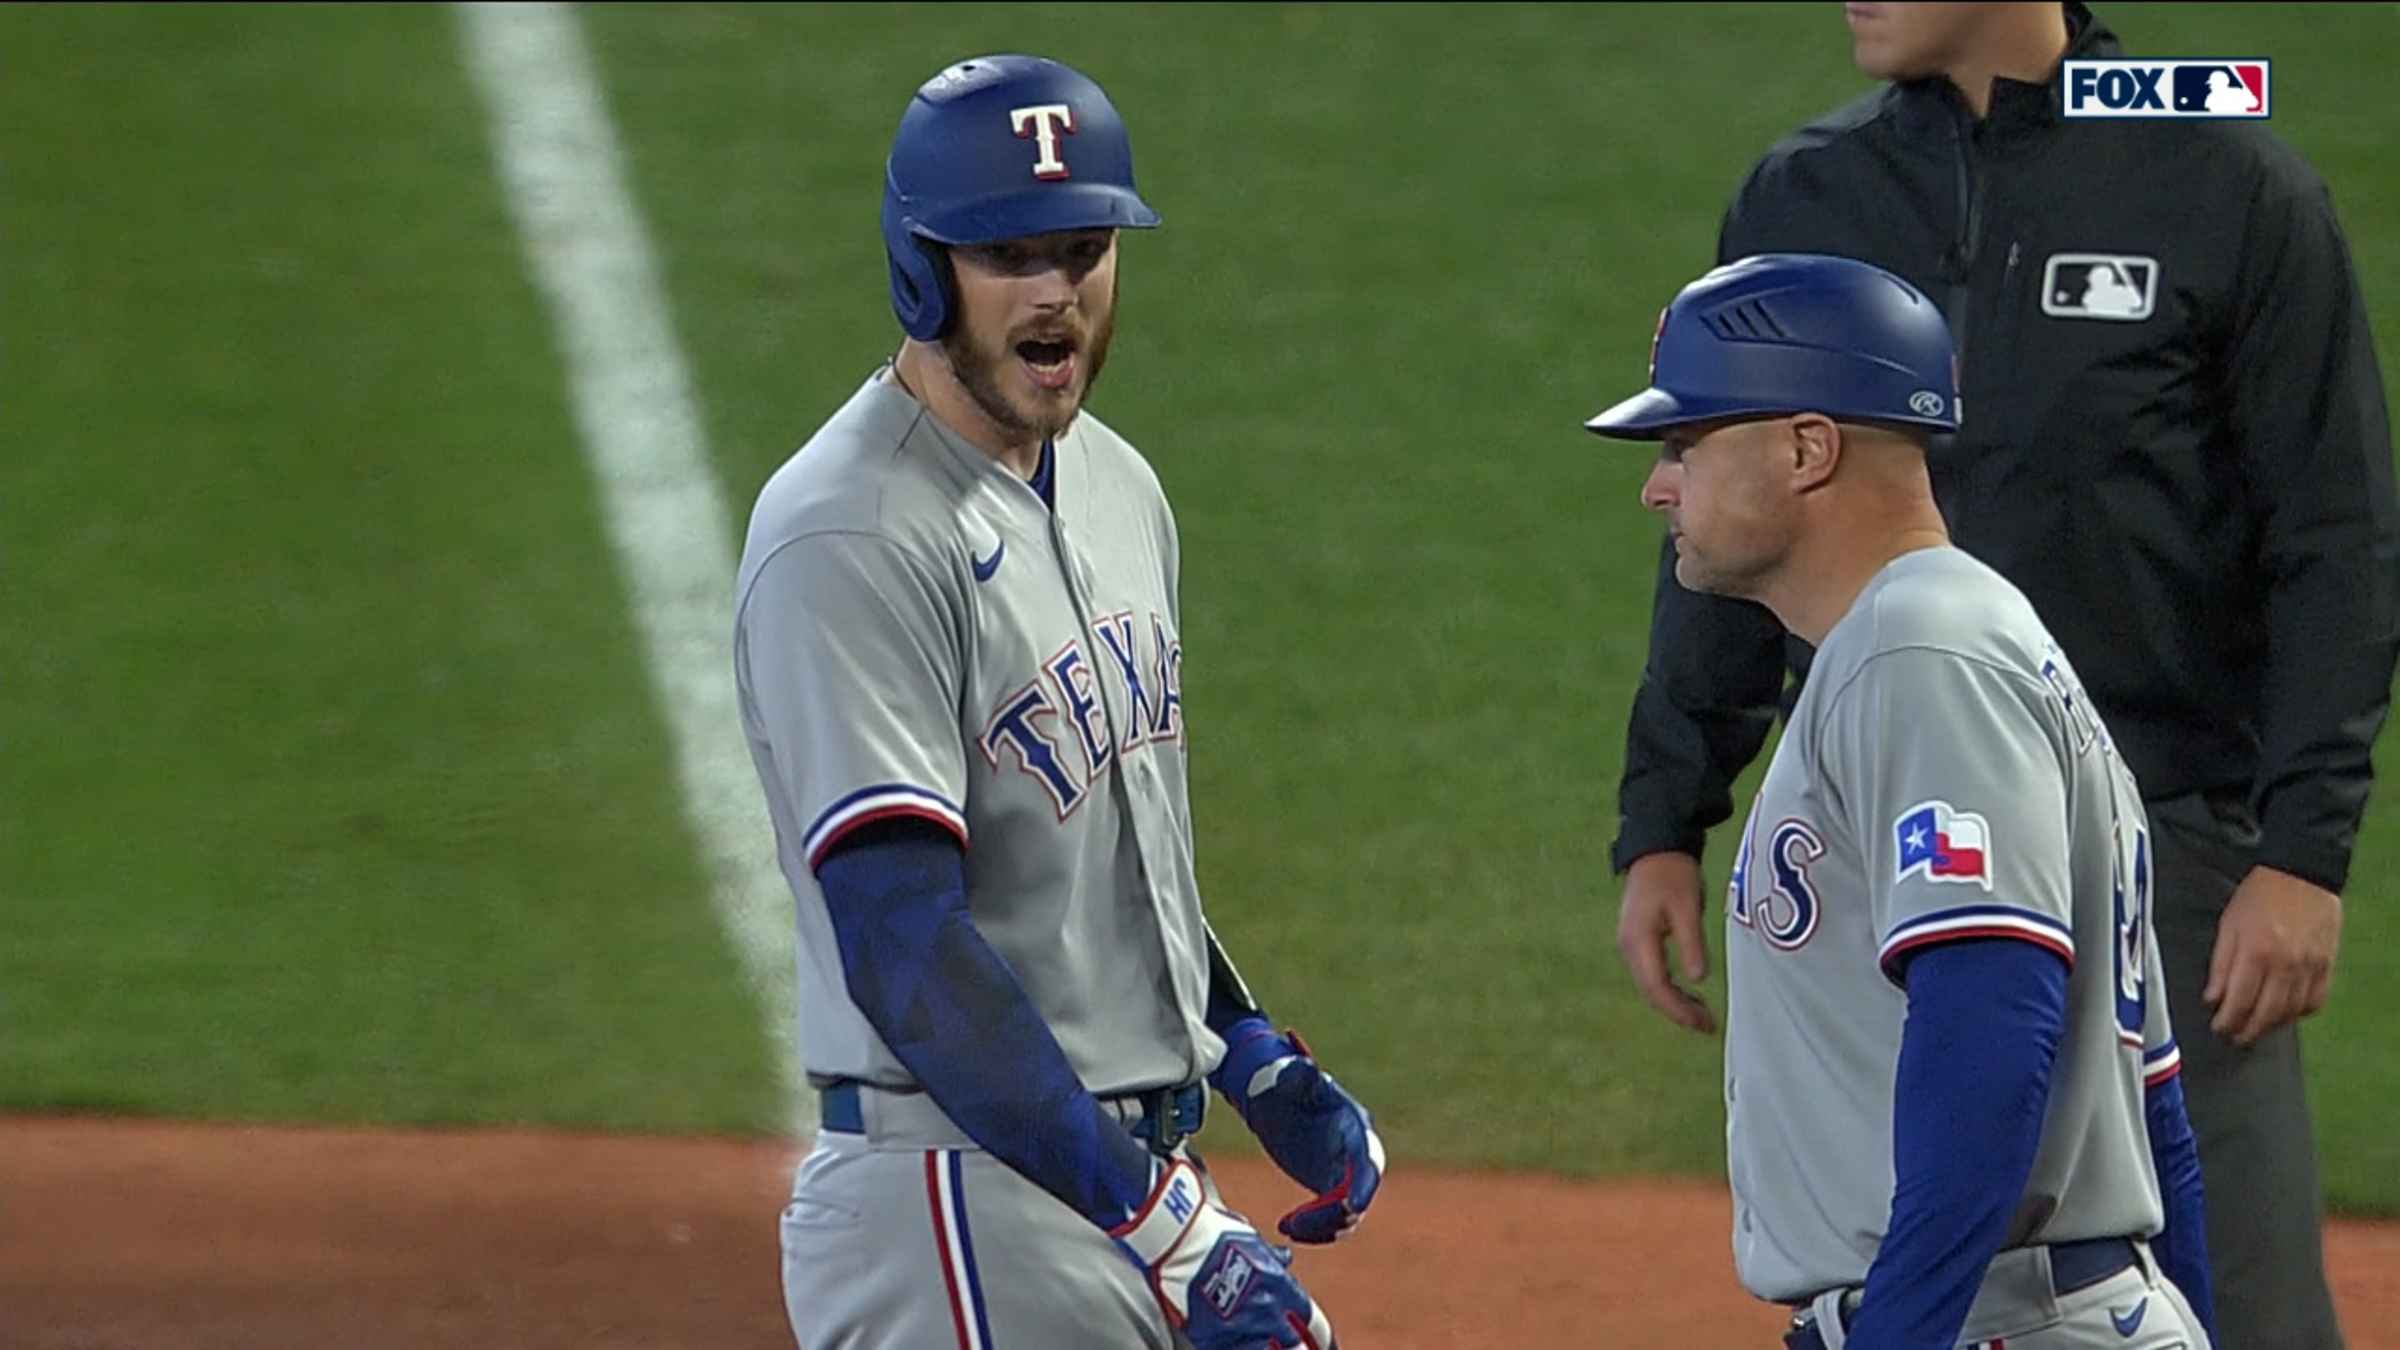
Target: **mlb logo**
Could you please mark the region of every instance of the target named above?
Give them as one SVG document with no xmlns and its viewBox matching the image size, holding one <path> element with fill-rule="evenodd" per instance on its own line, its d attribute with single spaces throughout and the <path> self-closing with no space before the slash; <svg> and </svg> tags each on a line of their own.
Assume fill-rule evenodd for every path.
<svg viewBox="0 0 2400 1350">
<path fill-rule="evenodd" d="M 2048 258 L 2043 275 L 2042 311 L 2051 317 L 2136 322 L 2146 319 L 2154 312 L 2159 271 L 2156 260 L 2147 256 L 2092 253 L 2059 253 Z"/>
<path fill-rule="evenodd" d="M 1929 881 L 1980 885 L 1987 891 L 1993 889 L 1988 822 L 1980 814 L 1956 810 L 1946 801 L 1934 800 L 1912 808 L 1895 820 L 1896 882 L 1922 873 Z"/>
<path fill-rule="evenodd" d="M 2270 62 L 2260 57 L 2160 60 L 2072 60 L 2064 63 L 2063 116 L 2070 118 L 2219 118 L 2264 119 L 2270 115 Z"/>
</svg>

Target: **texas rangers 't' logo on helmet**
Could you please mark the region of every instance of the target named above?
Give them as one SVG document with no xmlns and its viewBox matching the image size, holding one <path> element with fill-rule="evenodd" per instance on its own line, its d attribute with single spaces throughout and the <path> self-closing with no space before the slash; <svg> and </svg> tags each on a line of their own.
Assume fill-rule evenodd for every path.
<svg viewBox="0 0 2400 1350">
<path fill-rule="evenodd" d="M 1073 134 L 1076 128 L 1072 106 L 1062 102 L 1010 109 L 1009 114 L 1011 128 L 1017 137 L 1034 139 L 1040 152 L 1032 171 L 1034 178 L 1046 180 L 1067 179 L 1070 175 L 1069 168 L 1059 153 L 1061 134 Z"/>
</svg>

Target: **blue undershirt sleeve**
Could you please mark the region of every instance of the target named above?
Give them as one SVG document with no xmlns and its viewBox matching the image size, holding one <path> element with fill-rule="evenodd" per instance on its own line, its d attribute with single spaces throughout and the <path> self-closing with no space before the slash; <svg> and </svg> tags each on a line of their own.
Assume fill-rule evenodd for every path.
<svg viewBox="0 0 2400 1350">
<path fill-rule="evenodd" d="M 2165 1228 L 2150 1243 L 2158 1266 L 2186 1297 L 2213 1341 L 2216 1336 L 2212 1279 L 2206 1241 L 2204 1195 L 2195 1139 L 2186 1112 L 2180 1075 L 2170 1077 L 2146 1090 L 2146 1115 L 2149 1139 L 2165 1214 Z"/>
<path fill-rule="evenodd" d="M 968 919 L 963 855 L 955 838 L 924 820 L 898 820 L 866 826 L 840 843 L 817 867 L 851 998 L 888 1047 L 945 1113 L 978 1145 L 1104 1229 L 1118 1227 L 1141 1205 L 1151 1186 L 1151 1155 L 1092 1097 L 1014 974 Z"/>
<path fill-rule="evenodd" d="M 1887 1234 L 1872 1265 L 1846 1340 L 1850 1350 L 1885 1350 L 1953 1344 L 2029 1180 L 2046 1110 L 2051 1073 L 2065 1024 L 2067 965 L 2056 953 L 2029 942 L 1987 937 L 1931 946 L 1916 953 L 1906 968 L 1907 1013 L 1896 1073 L 1893 1152 L 1896 1182 Z"/>
</svg>

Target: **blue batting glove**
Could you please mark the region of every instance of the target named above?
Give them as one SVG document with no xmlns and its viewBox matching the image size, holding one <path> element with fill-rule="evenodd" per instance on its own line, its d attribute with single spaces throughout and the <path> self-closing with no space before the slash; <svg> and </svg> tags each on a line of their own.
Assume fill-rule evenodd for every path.
<svg viewBox="0 0 2400 1350">
<path fill-rule="evenodd" d="M 1297 1243 L 1330 1243 L 1358 1225 L 1378 1190 L 1386 1165 L 1385 1151 L 1368 1112 L 1316 1063 L 1296 1032 L 1277 1033 L 1263 1017 L 1250 1016 L 1225 1029 L 1226 1054 L 1209 1083 L 1232 1104 L 1281 1170 L 1315 1195 L 1279 1220 L 1277 1230 Z"/>
</svg>

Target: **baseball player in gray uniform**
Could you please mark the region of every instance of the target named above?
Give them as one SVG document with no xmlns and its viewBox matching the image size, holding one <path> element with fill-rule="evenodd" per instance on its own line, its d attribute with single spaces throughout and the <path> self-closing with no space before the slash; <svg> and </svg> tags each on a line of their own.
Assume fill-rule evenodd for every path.
<svg viewBox="0 0 2400 1350">
<path fill-rule="evenodd" d="M 805 1350 L 992 1350 L 997 1347 L 1331 1348 L 1334 1332 L 1276 1246 L 1224 1204 L 1188 1143 L 1213 1085 L 1311 1196 L 1278 1226 L 1294 1242 L 1328 1242 L 1354 1226 L 1377 1192 L 1385 1159 L 1367 1112 L 1258 1009 L 1202 917 L 1187 795 L 1176 527 L 1155 475 L 1135 449 L 1081 406 L 1106 361 L 1113 324 L 1118 231 L 1160 223 L 1135 188 L 1127 134 L 1101 88 L 1066 65 L 1004 54 L 959 62 L 921 86 L 905 110 L 888 158 L 882 221 L 903 345 L 761 490 L 737 580 L 735 662 L 743 721 L 798 909 L 799 1047 L 820 1097 L 821 1128 L 781 1221 L 787 1311 Z"/>
<path fill-rule="evenodd" d="M 1748 1290 L 1799 1309 L 1787 1344 L 1867 1350 L 2207 1347 L 2210 1295 L 2198 1175 L 2149 920 L 2150 846 L 2140 795 L 2074 672 L 2027 601 L 2000 575 L 1951 545 L 1924 468 L 1929 437 L 1957 428 L 1952 341 L 1937 307 L 1898 277 L 1860 262 L 1813 255 L 1762 255 L 1716 269 L 1684 289 L 1660 318 L 1649 387 L 1587 423 L 1599 434 L 1663 443 L 1641 497 L 1674 534 L 1680 585 L 1761 602 L 1818 655 L 1749 814 L 1728 885 L 1726 1095 L 1736 1270 Z"/>
</svg>

